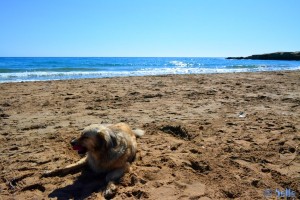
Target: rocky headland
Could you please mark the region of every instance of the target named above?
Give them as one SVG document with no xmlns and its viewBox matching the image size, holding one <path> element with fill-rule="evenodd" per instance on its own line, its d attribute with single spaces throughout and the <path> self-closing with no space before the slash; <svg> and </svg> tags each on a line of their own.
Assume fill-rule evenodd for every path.
<svg viewBox="0 0 300 200">
<path fill-rule="evenodd" d="M 265 54 L 253 55 L 246 57 L 228 57 L 225 59 L 244 59 L 261 60 L 298 60 L 296 61 L 300 60 L 300 51 L 296 51 L 298 52 L 281 52 L 269 53 Z"/>
</svg>

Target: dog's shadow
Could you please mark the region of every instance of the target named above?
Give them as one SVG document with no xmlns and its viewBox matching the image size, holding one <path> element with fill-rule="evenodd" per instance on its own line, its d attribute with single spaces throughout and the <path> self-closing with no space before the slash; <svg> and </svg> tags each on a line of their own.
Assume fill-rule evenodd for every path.
<svg viewBox="0 0 300 200">
<path fill-rule="evenodd" d="M 103 191 L 106 187 L 107 185 L 105 179 L 105 175 L 107 174 L 102 174 L 98 175 L 93 172 L 89 169 L 84 169 L 76 180 L 70 185 L 64 186 L 66 187 L 56 189 L 47 196 L 50 198 L 57 198 L 58 200 L 69 199 L 84 199 L 88 197 L 94 192 L 99 192 Z"/>
</svg>

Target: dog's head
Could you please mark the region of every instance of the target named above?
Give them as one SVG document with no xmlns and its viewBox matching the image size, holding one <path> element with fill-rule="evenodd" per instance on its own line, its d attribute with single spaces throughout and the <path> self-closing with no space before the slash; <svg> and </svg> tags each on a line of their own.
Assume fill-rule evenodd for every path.
<svg viewBox="0 0 300 200">
<path fill-rule="evenodd" d="M 84 154 L 87 152 L 103 152 L 108 149 L 116 145 L 116 140 L 115 136 L 112 131 L 108 128 L 104 126 L 95 124 L 97 125 L 91 125 L 85 128 L 82 132 L 81 136 L 77 139 L 72 139 L 71 144 L 74 150 L 77 150 L 79 154 Z"/>
</svg>

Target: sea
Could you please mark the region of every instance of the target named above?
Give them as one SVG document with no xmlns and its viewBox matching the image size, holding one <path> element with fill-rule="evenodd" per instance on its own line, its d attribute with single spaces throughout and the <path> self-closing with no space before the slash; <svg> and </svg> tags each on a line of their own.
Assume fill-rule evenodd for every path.
<svg viewBox="0 0 300 200">
<path fill-rule="evenodd" d="M 200 57 L 0 57 L 0 83 L 11 82 L 41 81 L 97 78 L 118 77 L 141 76 L 166 75 L 173 74 L 200 74 L 223 73 L 248 72 L 274 71 L 295 70 L 300 70 L 300 61 L 286 61 L 264 60 L 233 60 L 222 58 Z"/>
</svg>

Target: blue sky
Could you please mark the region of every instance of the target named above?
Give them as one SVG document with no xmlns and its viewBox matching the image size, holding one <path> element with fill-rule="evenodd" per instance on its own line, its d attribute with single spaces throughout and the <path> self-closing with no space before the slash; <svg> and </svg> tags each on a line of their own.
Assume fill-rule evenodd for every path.
<svg viewBox="0 0 300 200">
<path fill-rule="evenodd" d="M 281 51 L 300 51 L 300 0 L 178 0 L 47 0 L 0 0 L 0 56 L 132 56 L 173 56 L 210 57 L 243 56 L 254 54 Z"/>
</svg>

